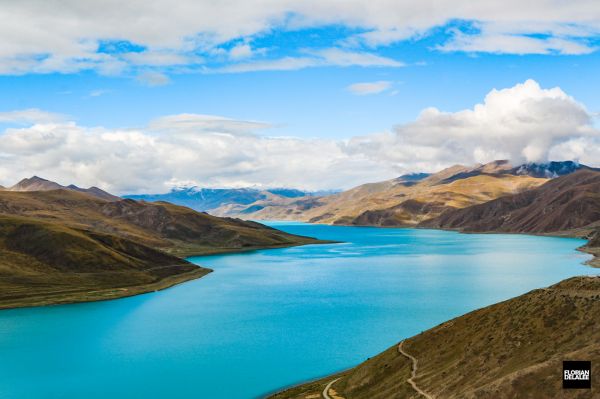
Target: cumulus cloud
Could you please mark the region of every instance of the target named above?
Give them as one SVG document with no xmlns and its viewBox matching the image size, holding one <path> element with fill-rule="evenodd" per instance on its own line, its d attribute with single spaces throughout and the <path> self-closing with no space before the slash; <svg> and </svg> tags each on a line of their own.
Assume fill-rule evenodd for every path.
<svg viewBox="0 0 600 399">
<path fill-rule="evenodd" d="M 388 81 L 377 81 L 375 82 L 368 82 L 356 83 L 348 86 L 347 90 L 354 94 L 359 95 L 364 95 L 377 94 L 386 91 L 392 87 L 392 82 Z"/>
<path fill-rule="evenodd" d="M 578 54 L 594 50 L 589 41 L 600 33 L 600 8 L 596 0 L 557 1 L 553 0 L 508 0 L 500 2 L 474 2 L 470 0 L 439 1 L 432 5 L 408 0 L 253 0 L 232 0 L 227 2 L 180 0 L 175 8 L 170 0 L 130 0 L 125 3 L 114 0 L 93 1 L 82 8 L 79 0 L 63 0 L 59 5 L 42 0 L 3 2 L 0 8 L 0 38 L 0 73 L 13 74 L 36 72 L 74 72 L 84 69 L 94 69 L 102 73 L 118 73 L 134 65 L 168 67 L 176 65 L 201 65 L 204 61 L 198 54 L 205 55 L 222 45 L 275 32 L 327 26 L 344 26 L 354 33 L 343 39 L 344 45 L 376 47 L 425 35 L 433 29 L 457 20 L 472 21 L 478 24 L 479 32 L 456 38 L 440 48 L 447 50 L 471 51 L 555 53 Z M 133 51 L 104 51 L 102 43 L 117 39 L 139 47 Z M 251 50 L 246 43 L 231 52 L 232 59 L 251 55 Z"/>
<path fill-rule="evenodd" d="M 366 182 L 391 178 L 403 173 L 419 171 L 433 172 L 456 163 L 467 164 L 482 163 L 497 159 L 510 159 L 514 163 L 570 159 L 594 166 L 600 166 L 600 134 L 586 108 L 559 88 L 542 89 L 533 79 L 509 88 L 490 91 L 481 103 L 471 108 L 456 112 L 444 112 L 434 108 L 425 108 L 414 122 L 398 126 L 389 131 L 341 140 L 311 139 L 266 136 L 263 132 L 277 128 L 265 122 L 241 120 L 209 115 L 183 114 L 166 116 L 150 122 L 144 129 L 112 129 L 80 126 L 74 122 L 44 117 L 43 111 L 31 110 L 0 113 L 5 120 L 29 120 L 30 126 L 7 128 L 0 136 L 0 184 L 9 185 L 26 176 L 37 174 L 66 184 L 73 183 L 84 186 L 96 185 L 118 194 L 141 192 L 162 192 L 182 182 L 214 187 L 226 187 L 254 185 L 298 187 L 308 189 L 346 188 Z"/>
<path fill-rule="evenodd" d="M 584 139 L 592 143 L 598 143 L 599 133 L 592 125 L 591 117 L 584 106 L 558 88 L 542 89 L 536 81 L 530 80 L 510 88 L 490 91 L 482 102 L 471 109 L 450 113 L 431 108 L 424 109 L 414 122 L 396 127 L 392 132 L 371 136 L 352 138 L 348 144 L 348 151 L 352 153 L 369 154 L 371 159 L 378 159 L 382 162 L 403 165 L 416 158 L 432 165 L 445 165 L 457 163 L 481 163 L 496 159 L 511 159 L 514 163 L 529 162 L 542 162 L 548 160 L 551 154 L 554 159 L 575 158 L 595 163 L 592 153 L 584 149 L 567 151 L 564 144 L 574 139 Z"/>
</svg>

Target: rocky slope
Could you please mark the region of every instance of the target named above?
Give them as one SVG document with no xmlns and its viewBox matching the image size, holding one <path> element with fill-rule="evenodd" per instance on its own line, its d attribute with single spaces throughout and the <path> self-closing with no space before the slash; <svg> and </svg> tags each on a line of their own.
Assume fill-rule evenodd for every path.
<svg viewBox="0 0 600 399">
<path fill-rule="evenodd" d="M 593 365 L 600 362 L 600 331 L 595 323 L 600 317 L 600 277 L 576 277 L 561 282 L 548 288 L 535 290 L 523 295 L 467 314 L 449 321 L 406 340 L 402 345 L 403 351 L 417 359 L 415 385 L 433 398 L 587 398 L 596 397 L 597 382 L 600 378 L 600 369 L 592 367 L 593 390 L 562 390 L 562 360 L 591 360 Z M 327 384 L 337 378 L 328 393 L 332 397 L 350 399 L 422 398 L 407 381 L 411 376 L 413 362 L 401 354 L 396 343 L 386 351 L 345 372 L 287 390 L 275 395 L 270 398 L 318 398 Z"/>
</svg>

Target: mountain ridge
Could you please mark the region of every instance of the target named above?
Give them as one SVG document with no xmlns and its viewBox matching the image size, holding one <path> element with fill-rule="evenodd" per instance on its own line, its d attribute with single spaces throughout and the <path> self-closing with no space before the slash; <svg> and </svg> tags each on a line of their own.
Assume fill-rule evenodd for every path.
<svg viewBox="0 0 600 399">
<path fill-rule="evenodd" d="M 488 201 L 509 194 L 513 194 L 533 188 L 558 175 L 568 174 L 581 169 L 590 170 L 594 169 L 571 161 L 555 161 L 542 164 L 533 163 L 514 166 L 507 160 L 498 160 L 483 164 L 478 164 L 474 166 L 454 165 L 435 173 L 420 173 L 407 175 L 381 182 L 367 183 L 333 195 L 311 198 L 299 198 L 273 203 L 263 200 L 245 206 L 237 205 L 228 205 L 210 211 L 217 215 L 257 219 L 296 220 L 314 223 L 349 225 L 390 226 L 406 227 L 415 226 L 426 220 L 434 218 L 446 211 L 461 208 Z"/>
<path fill-rule="evenodd" d="M 95 197 L 110 201 L 116 201 L 122 199 L 119 197 L 111 194 L 97 187 L 93 186 L 86 189 L 72 184 L 65 186 L 55 182 L 34 175 L 30 178 L 24 178 L 14 185 L 8 188 L 4 188 L 4 191 L 14 191 L 21 192 L 38 191 L 67 190 L 82 192 Z"/>
</svg>

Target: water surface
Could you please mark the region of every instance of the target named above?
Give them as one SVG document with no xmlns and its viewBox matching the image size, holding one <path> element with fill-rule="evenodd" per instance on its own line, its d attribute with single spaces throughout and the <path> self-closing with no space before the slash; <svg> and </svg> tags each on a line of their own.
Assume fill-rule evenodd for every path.
<svg viewBox="0 0 600 399">
<path fill-rule="evenodd" d="M 0 398 L 21 399 L 50 398 L 253 398 L 287 385 L 350 367 L 407 337 L 466 312 L 576 275 L 597 274 L 597 270 L 580 264 L 590 257 L 574 250 L 583 240 L 515 235 L 469 235 L 429 230 L 365 228 L 279 223 L 277 227 L 293 233 L 346 242 L 341 244 L 319 245 L 196 258 L 190 260 L 216 270 L 206 277 L 160 292 L 113 301 L 0 311 Z"/>
</svg>

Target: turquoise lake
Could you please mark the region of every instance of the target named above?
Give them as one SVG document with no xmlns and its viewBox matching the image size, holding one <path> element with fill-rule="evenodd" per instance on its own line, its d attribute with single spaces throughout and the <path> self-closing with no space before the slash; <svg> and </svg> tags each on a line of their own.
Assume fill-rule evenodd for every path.
<svg viewBox="0 0 600 399">
<path fill-rule="evenodd" d="M 470 235 L 430 230 L 343 227 L 279 222 L 272 224 L 288 232 L 344 242 L 339 244 L 318 245 L 195 258 L 189 260 L 216 270 L 210 275 L 167 290 L 113 301 L 0 311 L 0 399 L 73 398 L 256 398 L 291 384 L 328 374 L 354 365 L 408 337 L 458 315 L 576 275 L 599 273 L 581 263 L 590 257 L 574 250 L 585 241 L 576 239 L 512 235 Z"/>
</svg>

